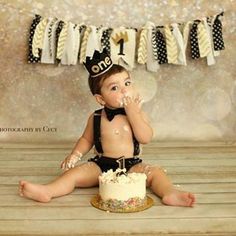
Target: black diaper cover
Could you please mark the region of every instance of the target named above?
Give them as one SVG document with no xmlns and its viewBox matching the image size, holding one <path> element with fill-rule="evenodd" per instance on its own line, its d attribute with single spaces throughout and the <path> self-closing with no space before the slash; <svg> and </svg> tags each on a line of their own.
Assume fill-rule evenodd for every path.
<svg viewBox="0 0 236 236">
<path fill-rule="evenodd" d="M 121 158 L 114 158 L 102 156 L 98 156 L 98 155 L 93 158 L 91 158 L 87 161 L 91 161 L 94 162 L 99 166 L 103 173 L 111 169 L 114 171 L 118 168 L 119 168 L 119 163 L 116 161 Z M 138 157 L 134 157 L 130 158 L 126 158 L 125 161 L 125 167 L 127 171 L 129 171 L 131 167 L 137 164 L 143 162 L 141 161 L 143 160 Z"/>
</svg>

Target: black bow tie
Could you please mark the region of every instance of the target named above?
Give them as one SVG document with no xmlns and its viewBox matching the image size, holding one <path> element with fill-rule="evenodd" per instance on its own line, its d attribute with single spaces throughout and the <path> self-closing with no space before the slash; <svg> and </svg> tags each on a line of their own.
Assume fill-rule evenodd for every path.
<svg viewBox="0 0 236 236">
<path fill-rule="evenodd" d="M 104 108 L 105 112 L 108 120 L 111 121 L 115 116 L 116 115 L 120 114 L 122 115 L 126 115 L 124 108 L 112 109 L 105 107 Z"/>
</svg>

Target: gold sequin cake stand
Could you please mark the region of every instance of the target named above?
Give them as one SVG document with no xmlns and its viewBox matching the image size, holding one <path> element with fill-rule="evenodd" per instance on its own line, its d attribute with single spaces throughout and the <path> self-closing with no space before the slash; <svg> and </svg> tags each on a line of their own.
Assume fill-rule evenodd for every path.
<svg viewBox="0 0 236 236">
<path fill-rule="evenodd" d="M 119 213 L 129 213 L 142 211 L 147 209 L 153 206 L 154 202 L 152 198 L 148 196 L 147 195 L 143 205 L 133 208 L 117 208 L 117 209 L 105 207 L 101 204 L 101 199 L 99 195 L 97 194 L 92 198 L 90 202 L 92 206 L 101 210 L 110 212 Z"/>
</svg>

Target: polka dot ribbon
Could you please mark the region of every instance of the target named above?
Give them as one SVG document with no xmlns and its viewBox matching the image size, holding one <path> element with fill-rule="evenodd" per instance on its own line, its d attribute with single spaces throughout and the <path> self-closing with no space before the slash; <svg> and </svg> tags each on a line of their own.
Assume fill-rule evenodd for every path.
<svg viewBox="0 0 236 236">
<path fill-rule="evenodd" d="M 223 11 L 221 14 L 217 15 L 214 21 L 212 28 L 213 39 L 214 49 L 215 51 L 224 50 L 225 48 L 223 38 L 222 28 L 222 24 L 220 18 L 220 16 L 223 16 Z"/>
<path fill-rule="evenodd" d="M 160 28 L 156 27 L 156 41 L 157 49 L 158 59 L 158 63 L 161 64 L 168 63 L 167 52 L 166 43 L 163 35 L 159 29 Z"/>
<path fill-rule="evenodd" d="M 28 63 L 36 63 L 40 62 L 41 55 L 41 51 L 39 49 L 39 57 L 35 57 L 33 54 L 33 50 L 32 47 L 34 34 L 37 26 L 40 22 L 41 20 L 41 16 L 39 15 L 35 15 L 35 17 L 32 22 L 30 30 L 29 43 L 29 50 L 28 59 Z"/>
<path fill-rule="evenodd" d="M 191 51 L 191 55 L 192 59 L 196 59 L 200 58 L 199 46 L 198 44 L 197 31 L 198 23 L 199 25 L 200 21 L 195 21 L 192 26 L 191 30 L 190 31 L 190 39 Z"/>
<path fill-rule="evenodd" d="M 113 28 L 107 28 L 109 29 L 105 29 L 102 34 L 101 40 L 101 44 L 103 48 L 105 48 L 108 55 L 110 56 L 110 50 L 111 52 L 110 45 L 110 37 L 113 30 L 111 29 Z"/>
</svg>

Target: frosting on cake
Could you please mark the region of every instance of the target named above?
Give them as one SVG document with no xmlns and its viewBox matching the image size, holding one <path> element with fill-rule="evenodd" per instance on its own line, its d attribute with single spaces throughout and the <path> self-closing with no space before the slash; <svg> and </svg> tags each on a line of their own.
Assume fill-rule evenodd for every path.
<svg viewBox="0 0 236 236">
<path fill-rule="evenodd" d="M 113 169 L 103 173 L 99 178 L 99 193 L 103 206 L 110 208 L 130 208 L 142 205 L 146 197 L 146 175 L 143 173 L 126 173 L 126 169 L 117 169 L 114 173 Z"/>
</svg>

